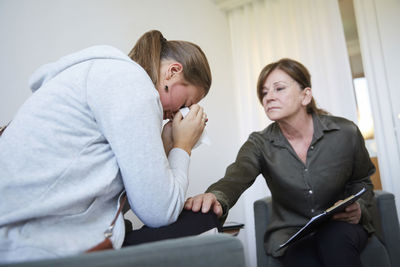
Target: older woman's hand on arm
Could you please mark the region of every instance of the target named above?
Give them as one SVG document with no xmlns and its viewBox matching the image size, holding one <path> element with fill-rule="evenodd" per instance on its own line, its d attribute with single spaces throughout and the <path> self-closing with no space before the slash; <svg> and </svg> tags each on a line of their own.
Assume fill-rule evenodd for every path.
<svg viewBox="0 0 400 267">
<path fill-rule="evenodd" d="M 195 212 L 199 212 L 201 210 L 202 213 L 206 213 L 212 209 L 213 211 L 217 216 L 217 217 L 221 217 L 223 213 L 223 209 L 221 205 L 218 201 L 216 197 L 213 193 L 205 193 L 192 197 L 188 198 L 185 203 L 184 208 L 188 210 L 191 210 Z"/>
</svg>

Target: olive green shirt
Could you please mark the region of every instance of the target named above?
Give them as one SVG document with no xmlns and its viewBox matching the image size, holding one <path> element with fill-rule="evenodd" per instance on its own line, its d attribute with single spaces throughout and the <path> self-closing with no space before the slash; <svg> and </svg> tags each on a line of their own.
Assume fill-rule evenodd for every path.
<svg viewBox="0 0 400 267">
<path fill-rule="evenodd" d="M 258 175 L 262 174 L 271 192 L 272 198 L 272 207 L 269 224 L 264 239 L 266 252 L 274 256 L 281 256 L 285 250 L 276 251 L 276 249 L 303 226 L 307 223 L 309 219 L 331 206 L 339 199 L 343 199 L 364 187 L 368 190 L 359 201 L 363 213 L 360 222 L 369 233 L 374 232 L 371 215 L 373 192 L 373 186 L 370 179 L 375 170 L 365 146 L 363 137 L 356 125 L 352 122 L 343 118 L 326 115 L 313 115 L 314 132 L 312 140 L 307 153 L 306 164 L 303 163 L 282 133 L 277 123 L 273 123 L 262 131 L 252 133 L 241 148 L 234 163 L 227 167 L 225 177 L 209 187 L 206 192 L 214 193 L 223 207 L 225 219 L 229 209 L 233 206 L 244 191 L 252 185 Z"/>
</svg>

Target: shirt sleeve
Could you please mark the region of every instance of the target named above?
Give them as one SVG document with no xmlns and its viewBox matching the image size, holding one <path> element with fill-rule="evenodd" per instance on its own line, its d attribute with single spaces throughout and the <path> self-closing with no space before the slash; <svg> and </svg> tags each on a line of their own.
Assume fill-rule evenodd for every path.
<svg viewBox="0 0 400 267">
<path fill-rule="evenodd" d="M 356 125 L 354 125 L 355 129 L 354 136 L 354 151 L 353 170 L 351 178 L 346 185 L 346 194 L 348 195 L 356 193 L 364 187 L 368 190 L 358 201 L 360 205 L 361 210 L 362 214 L 360 222 L 369 233 L 374 232 L 374 227 L 372 221 L 372 214 L 374 192 L 373 191 L 373 185 L 371 181 L 370 176 L 375 173 L 375 168 L 373 164 L 370 159 L 369 154 L 365 146 L 365 143 L 361 133 Z"/>
<path fill-rule="evenodd" d="M 223 214 L 221 218 L 221 222 L 225 220 L 228 214 L 229 209 L 234 206 L 237 201 L 243 192 L 252 185 L 257 177 L 261 172 L 260 155 L 256 145 L 253 140 L 249 138 L 241 148 L 238 153 L 235 162 L 228 166 L 224 177 L 209 187 L 206 191 L 215 195 L 223 208 Z"/>
<path fill-rule="evenodd" d="M 130 205 L 135 214 L 141 219 L 143 223 L 151 227 L 158 227 L 175 222 L 183 208 L 188 182 L 189 155 L 181 149 L 177 148 L 171 150 L 168 159 L 165 153 L 161 137 L 163 112 L 158 93 L 149 77 L 142 68 L 133 62 L 106 59 L 104 60 L 96 60 L 92 66 L 87 78 L 87 101 L 99 128 L 109 144 L 116 158 Z"/>
</svg>

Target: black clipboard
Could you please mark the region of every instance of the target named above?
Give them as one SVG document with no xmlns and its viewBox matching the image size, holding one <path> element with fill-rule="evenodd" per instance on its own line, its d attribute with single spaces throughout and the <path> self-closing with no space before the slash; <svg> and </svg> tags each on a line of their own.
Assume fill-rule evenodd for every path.
<svg viewBox="0 0 400 267">
<path fill-rule="evenodd" d="M 366 188 L 362 188 L 359 192 L 355 194 L 348 197 L 341 202 L 332 206 L 321 213 L 313 217 L 309 220 L 305 226 L 304 226 L 287 240 L 286 242 L 280 245 L 277 251 L 300 239 L 305 236 L 314 231 L 323 223 L 329 219 L 335 214 L 344 211 L 346 207 L 347 207 L 355 202 L 366 192 Z"/>
</svg>

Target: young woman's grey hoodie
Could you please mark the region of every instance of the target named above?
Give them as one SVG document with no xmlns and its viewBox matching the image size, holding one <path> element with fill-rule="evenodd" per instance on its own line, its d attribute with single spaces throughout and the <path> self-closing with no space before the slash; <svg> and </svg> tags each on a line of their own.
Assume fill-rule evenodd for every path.
<svg viewBox="0 0 400 267">
<path fill-rule="evenodd" d="M 164 151 L 161 136 L 163 112 L 158 93 L 146 72 L 122 52 L 110 46 L 95 46 L 64 57 L 54 63 L 42 66 L 31 78 L 30 82 L 33 95 L 25 102 L 0 139 L 0 263 L 56 257 L 81 253 L 104 239 L 104 233 L 117 211 L 119 194 L 125 189 L 132 209 L 145 224 L 152 227 L 157 227 L 174 222 L 183 208 L 188 182 L 189 155 L 181 149 L 172 149 L 167 158 Z M 124 224 L 120 215 L 112 239 L 115 248 L 120 248 L 124 238 Z"/>
</svg>

